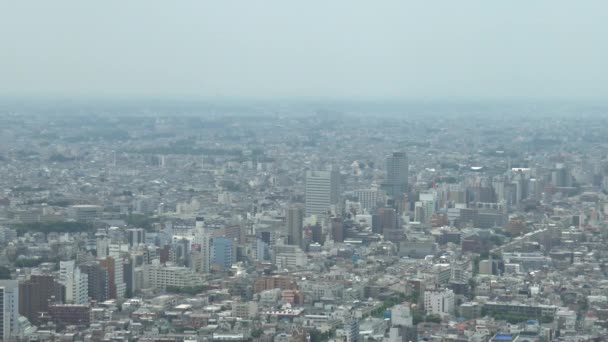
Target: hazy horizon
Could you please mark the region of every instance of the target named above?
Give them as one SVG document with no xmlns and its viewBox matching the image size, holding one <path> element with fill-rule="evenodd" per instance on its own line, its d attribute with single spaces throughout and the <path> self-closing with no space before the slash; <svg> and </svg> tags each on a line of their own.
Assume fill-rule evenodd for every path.
<svg viewBox="0 0 608 342">
<path fill-rule="evenodd" d="M 577 2 L 540 0 L 497 3 L 478 0 L 438 3 L 402 1 L 365 2 L 340 0 L 328 2 L 315 0 L 299 3 L 271 0 L 260 2 L 219 1 L 215 2 L 106 1 L 97 3 L 63 0 L 50 2 L 17 1 L 0 3 L 0 98 L 42 98 L 121 99 L 148 98 L 219 101 L 244 100 L 380 101 L 541 100 L 600 100 L 606 97 L 608 47 L 605 43 L 608 27 L 604 17 L 608 4 L 600 1 Z"/>
</svg>

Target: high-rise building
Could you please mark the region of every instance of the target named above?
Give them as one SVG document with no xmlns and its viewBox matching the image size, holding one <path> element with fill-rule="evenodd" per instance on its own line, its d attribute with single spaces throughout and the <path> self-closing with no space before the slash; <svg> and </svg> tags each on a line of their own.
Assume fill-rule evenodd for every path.
<svg viewBox="0 0 608 342">
<path fill-rule="evenodd" d="M 218 238 L 213 238 L 212 243 L 211 253 L 212 257 L 212 265 L 219 268 L 223 270 L 229 269 L 236 260 L 236 248 L 234 241 L 224 237 L 220 237 Z"/>
<path fill-rule="evenodd" d="M 82 272 L 86 273 L 88 277 L 88 294 L 91 299 L 99 302 L 103 302 L 109 298 L 109 291 L 108 274 L 106 269 L 101 267 L 98 263 L 89 263 L 79 266 Z"/>
<path fill-rule="evenodd" d="M 301 246 L 302 244 L 303 221 L 304 215 L 304 210 L 299 206 L 295 205 L 287 208 L 286 223 L 286 231 L 287 239 L 286 243 L 290 245 L 294 245 Z"/>
<path fill-rule="evenodd" d="M 551 182 L 554 187 L 568 187 L 572 186 L 572 177 L 570 171 L 566 165 L 562 163 L 557 163 L 555 167 L 551 173 Z"/>
<path fill-rule="evenodd" d="M 192 243 L 197 246 L 201 253 L 197 253 L 193 256 L 201 259 L 196 261 L 196 264 L 200 263 L 201 267 L 200 268 L 202 273 L 209 273 L 211 268 L 212 242 L 212 232 L 208 228 L 204 227 L 203 220 L 197 220 L 194 236 Z"/>
<path fill-rule="evenodd" d="M 123 280 L 125 284 L 126 289 L 125 290 L 125 298 L 131 298 L 135 291 L 135 284 L 134 280 L 135 276 L 135 263 L 134 259 L 131 255 L 130 257 L 123 259 Z"/>
<path fill-rule="evenodd" d="M 336 204 L 339 199 L 339 186 L 340 176 L 337 170 L 331 171 L 306 171 L 306 180 L 305 201 L 306 215 L 326 215 L 330 209 L 332 205 Z"/>
<path fill-rule="evenodd" d="M 19 313 L 34 324 L 40 324 L 40 314 L 48 311 L 49 304 L 63 302 L 64 287 L 56 281 L 54 277 L 50 275 L 31 275 L 30 278 L 19 283 Z"/>
<path fill-rule="evenodd" d="M 136 246 L 140 244 L 145 244 L 145 230 L 142 228 L 130 228 L 132 229 L 127 229 L 127 235 L 129 246 L 132 247 Z"/>
<path fill-rule="evenodd" d="M 19 326 L 18 322 L 19 314 L 19 290 L 18 281 L 14 280 L 0 280 L 0 299 L 2 302 L 0 314 L 0 336 L 2 337 L 2 341 L 10 341 L 12 336 L 18 333 Z"/>
<path fill-rule="evenodd" d="M 352 317 L 352 318 L 348 319 L 345 324 L 345 328 L 347 337 L 346 341 L 349 342 L 358 342 L 361 340 L 360 337 L 360 326 L 359 322 L 356 318 Z"/>
<path fill-rule="evenodd" d="M 408 174 L 409 166 L 407 157 L 404 152 L 395 152 L 386 158 L 386 178 L 382 186 L 388 195 L 394 198 L 407 193 L 408 189 Z"/>
<path fill-rule="evenodd" d="M 332 237 L 333 241 L 338 242 L 344 242 L 344 227 L 342 218 L 338 217 L 337 218 L 333 218 L 331 221 L 331 227 Z"/>
<path fill-rule="evenodd" d="M 108 297 L 112 299 L 117 299 L 124 298 L 126 293 L 126 285 L 123 279 L 124 276 L 123 271 L 123 263 L 121 259 L 116 259 L 108 256 L 105 260 L 100 260 L 100 266 L 106 270 L 108 275 Z"/>
<path fill-rule="evenodd" d="M 65 286 L 65 302 L 72 304 L 88 304 L 88 278 L 87 273 L 81 272 L 80 268 L 76 267 L 74 259 L 70 261 L 60 261 L 60 269 L 59 280 L 62 285 Z"/>
<path fill-rule="evenodd" d="M 109 252 L 109 248 L 110 240 L 105 236 L 107 235 L 103 234 L 98 233 L 97 235 L 96 233 L 96 254 L 98 259 L 103 259 L 107 257 Z"/>
</svg>

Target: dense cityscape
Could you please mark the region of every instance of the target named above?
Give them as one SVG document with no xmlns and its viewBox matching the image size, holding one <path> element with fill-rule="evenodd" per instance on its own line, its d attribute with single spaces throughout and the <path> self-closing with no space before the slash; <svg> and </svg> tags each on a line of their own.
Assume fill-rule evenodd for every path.
<svg viewBox="0 0 608 342">
<path fill-rule="evenodd" d="M 400 104 L 246 104 L 115 104 L 111 105 L 51 103 L 26 106 L 6 101 L 0 108 L 0 330 L 2 341 L 258 341 L 270 342 L 371 341 L 399 342 L 418 341 L 604 341 L 608 333 L 608 140 L 604 107 L 575 104 L 504 103 Z"/>
</svg>

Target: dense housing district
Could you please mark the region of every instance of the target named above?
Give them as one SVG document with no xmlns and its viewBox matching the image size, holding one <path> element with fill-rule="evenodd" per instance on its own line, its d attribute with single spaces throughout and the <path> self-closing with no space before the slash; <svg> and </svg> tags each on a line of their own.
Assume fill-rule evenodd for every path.
<svg viewBox="0 0 608 342">
<path fill-rule="evenodd" d="M 468 341 L 604 341 L 608 333 L 608 195 L 608 120 L 593 107 L 561 106 L 509 106 L 468 104 L 455 106 L 351 106 L 311 105 L 167 106 L 151 109 L 145 106 L 65 107 L 0 108 L 0 341 L 235 341 L 292 342 L 345 341 L 349 342 Z"/>
</svg>

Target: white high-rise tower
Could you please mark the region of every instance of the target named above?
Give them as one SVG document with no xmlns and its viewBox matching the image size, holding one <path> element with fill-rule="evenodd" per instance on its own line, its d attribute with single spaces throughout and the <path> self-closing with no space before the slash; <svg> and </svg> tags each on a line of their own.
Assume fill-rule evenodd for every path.
<svg viewBox="0 0 608 342">
<path fill-rule="evenodd" d="M 306 210 L 306 215 L 325 215 L 330 209 L 331 205 L 336 204 L 339 198 L 339 180 L 340 176 L 338 171 L 307 171 L 306 176 L 305 204 Z"/>
<path fill-rule="evenodd" d="M 59 280 L 61 284 L 65 286 L 65 296 L 66 302 L 74 304 L 88 304 L 88 275 L 85 273 L 80 271 L 80 268 L 76 267 L 75 261 L 71 260 L 72 261 L 60 261 L 60 271 Z"/>
</svg>

